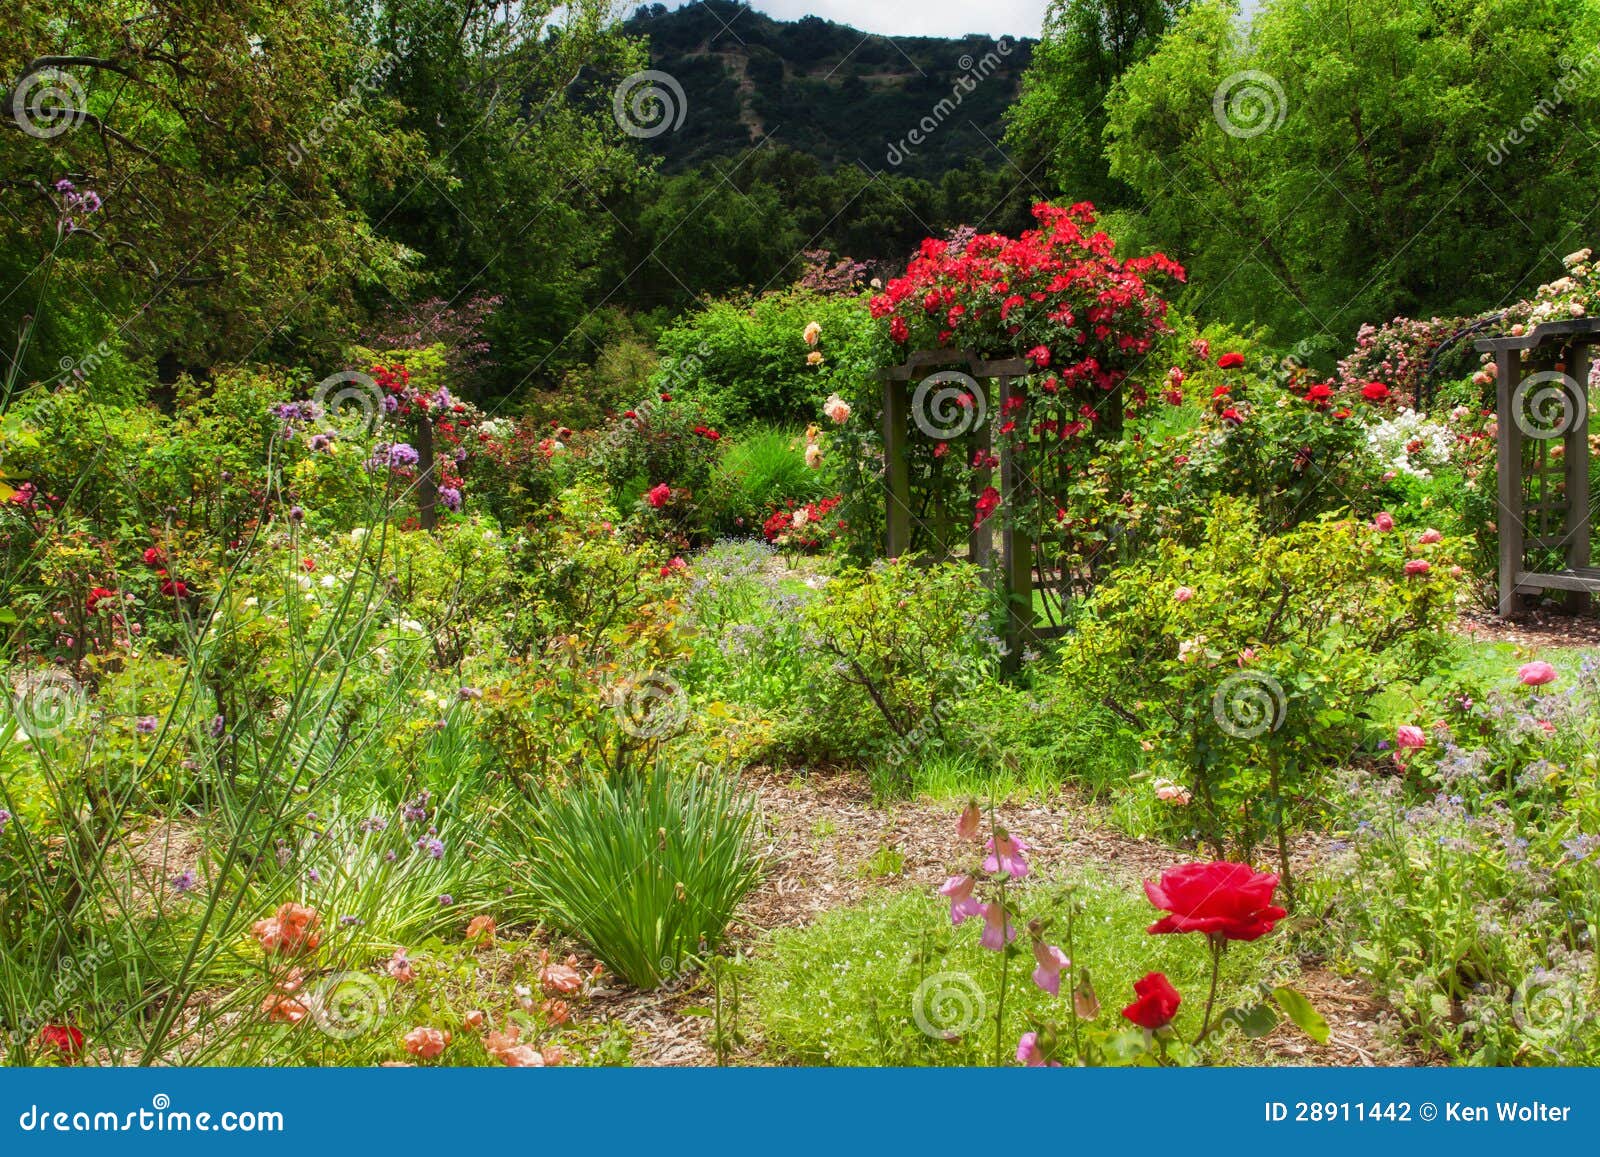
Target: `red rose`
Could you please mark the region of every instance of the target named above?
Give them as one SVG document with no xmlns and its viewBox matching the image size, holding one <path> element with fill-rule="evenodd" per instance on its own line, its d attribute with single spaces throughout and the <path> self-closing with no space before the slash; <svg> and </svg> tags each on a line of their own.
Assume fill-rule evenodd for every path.
<svg viewBox="0 0 1600 1157">
<path fill-rule="evenodd" d="M 92 589 L 87 597 L 85 605 L 88 613 L 95 614 L 101 601 L 115 597 L 116 592 L 107 588 L 97 586 Z"/>
<path fill-rule="evenodd" d="M 1385 400 L 1390 397 L 1391 391 L 1384 383 L 1373 381 L 1363 386 L 1361 392 L 1363 398 L 1370 402 L 1377 402 Z"/>
<path fill-rule="evenodd" d="M 150 547 L 145 549 L 142 556 L 144 563 L 148 566 L 155 567 L 160 565 L 164 560 L 162 551 L 156 547 Z"/>
<path fill-rule="evenodd" d="M 650 489 L 645 496 L 649 504 L 654 508 L 661 509 L 671 500 L 672 494 L 671 487 L 665 482 Z"/>
<path fill-rule="evenodd" d="M 1143 1028 L 1154 1030 L 1166 1026 L 1175 1016 L 1181 1002 L 1181 996 L 1162 972 L 1152 972 L 1133 984 L 1137 999 L 1121 1011 L 1123 1016 Z"/>
<path fill-rule="evenodd" d="M 1321 404 L 1331 398 L 1333 391 L 1330 385 L 1323 383 L 1311 386 L 1307 391 L 1305 397 L 1307 401 L 1313 404 Z"/>
<path fill-rule="evenodd" d="M 905 343 L 909 337 L 909 330 L 903 318 L 897 316 L 892 319 L 890 327 L 890 337 L 897 343 Z"/>
<path fill-rule="evenodd" d="M 1159 883 L 1144 882 L 1145 892 L 1153 905 L 1170 913 L 1148 928 L 1149 933 L 1200 932 L 1233 940 L 1252 941 L 1269 932 L 1288 912 L 1272 903 L 1279 877 L 1269 873 L 1259 873 L 1243 863 L 1214 862 L 1182 864 L 1163 873 Z"/>
<path fill-rule="evenodd" d="M 1240 411 L 1233 407 L 1228 407 L 1221 412 L 1221 417 L 1224 422 L 1233 426 L 1243 425 L 1244 419 Z"/>
<path fill-rule="evenodd" d="M 1220 356 L 1216 362 L 1219 369 L 1230 369 L 1242 367 L 1245 363 L 1245 359 L 1243 355 L 1237 352 L 1228 352 Z"/>
<path fill-rule="evenodd" d="M 41 1047 L 53 1048 L 70 1063 L 83 1051 L 84 1037 L 82 1031 L 72 1025 L 45 1025 L 38 1034 L 38 1041 Z"/>
</svg>

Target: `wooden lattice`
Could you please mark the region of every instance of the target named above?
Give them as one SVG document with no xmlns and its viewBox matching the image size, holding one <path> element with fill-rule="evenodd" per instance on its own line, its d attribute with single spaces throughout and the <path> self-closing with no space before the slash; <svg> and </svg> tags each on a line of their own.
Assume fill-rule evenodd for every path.
<svg viewBox="0 0 1600 1157">
<path fill-rule="evenodd" d="M 1588 385 L 1592 360 L 1591 347 L 1600 343 L 1600 319 L 1587 318 L 1537 325 L 1523 335 L 1477 340 L 1475 348 L 1496 358 L 1498 482 L 1497 506 L 1499 610 L 1506 617 L 1523 609 L 1523 598 L 1551 590 L 1566 591 L 1575 610 L 1584 606 L 1600 587 L 1600 568 L 1591 567 L 1591 503 L 1589 483 L 1589 412 Z"/>
</svg>

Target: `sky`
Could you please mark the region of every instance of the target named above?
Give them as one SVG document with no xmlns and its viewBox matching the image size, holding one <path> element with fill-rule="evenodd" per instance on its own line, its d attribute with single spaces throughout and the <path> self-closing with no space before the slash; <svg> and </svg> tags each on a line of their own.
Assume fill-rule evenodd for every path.
<svg viewBox="0 0 1600 1157">
<path fill-rule="evenodd" d="M 808 14 L 868 31 L 884 34 L 953 37 L 970 33 L 1038 37 L 1047 0 L 754 0 L 750 6 L 774 18 L 791 20 Z"/>
</svg>

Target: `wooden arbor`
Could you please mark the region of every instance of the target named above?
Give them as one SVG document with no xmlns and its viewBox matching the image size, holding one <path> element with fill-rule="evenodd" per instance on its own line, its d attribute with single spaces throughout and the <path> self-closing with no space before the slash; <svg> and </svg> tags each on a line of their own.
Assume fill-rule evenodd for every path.
<svg viewBox="0 0 1600 1157">
<path fill-rule="evenodd" d="M 963 448 L 968 461 L 994 462 L 989 414 L 1003 412 L 1014 391 L 1014 382 L 1036 368 L 1026 359 L 984 360 L 967 351 L 937 350 L 913 352 L 904 364 L 880 371 L 877 376 L 883 384 L 883 427 L 886 498 L 885 549 L 889 558 L 902 556 L 921 542 L 935 562 L 959 557 L 948 521 L 928 517 L 915 506 L 907 450 L 914 433 Z M 1006 599 L 1005 667 L 1016 669 L 1024 642 L 1061 633 L 1060 627 L 1038 625 L 1034 605 L 1033 547 L 1026 533 L 1009 524 L 1001 527 L 999 558 L 994 557 L 994 518 L 975 520 L 965 514 L 966 559 L 984 568 Z M 998 456 L 998 481 L 992 466 L 980 464 L 973 472 L 970 511 L 991 485 L 1003 496 L 1019 493 L 1024 480 L 1010 448 L 1002 441 Z M 991 399 L 989 381 L 998 383 Z"/>
<path fill-rule="evenodd" d="M 1537 325 L 1522 335 L 1477 340 L 1474 347 L 1496 357 L 1498 481 L 1499 613 L 1507 617 L 1521 609 L 1523 597 L 1550 590 L 1566 591 L 1573 606 L 1581 608 L 1600 587 L 1600 568 L 1591 567 L 1591 511 L 1589 487 L 1588 382 L 1592 362 L 1591 347 L 1600 343 L 1600 319 L 1586 318 Z M 1562 451 L 1558 456 L 1553 449 L 1559 438 Z"/>
</svg>

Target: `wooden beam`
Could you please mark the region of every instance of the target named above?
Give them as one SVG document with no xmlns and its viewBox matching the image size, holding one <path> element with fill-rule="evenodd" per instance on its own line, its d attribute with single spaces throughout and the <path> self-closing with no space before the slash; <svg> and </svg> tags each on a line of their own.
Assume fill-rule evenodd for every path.
<svg viewBox="0 0 1600 1157">
<path fill-rule="evenodd" d="M 883 388 L 884 430 L 884 459 L 886 502 L 885 548 L 887 558 L 897 558 L 907 553 L 910 547 L 911 529 L 910 485 L 907 456 L 909 397 L 905 386 L 895 381 L 885 379 Z"/>
<path fill-rule="evenodd" d="M 1590 565 L 1591 549 L 1588 430 L 1589 426 L 1588 383 L 1591 354 L 1587 346 L 1573 345 L 1566 360 L 1566 372 L 1576 388 L 1571 426 L 1564 436 L 1566 565 L 1568 571 L 1581 571 Z M 1574 591 L 1567 599 L 1569 609 L 1576 613 L 1587 611 L 1591 601 L 1588 591 Z"/>
<path fill-rule="evenodd" d="M 1501 617 L 1510 617 L 1519 610 L 1517 580 L 1523 566 L 1524 542 L 1522 467 L 1522 432 L 1512 403 L 1521 375 L 1522 364 L 1519 353 L 1509 347 L 1497 350 L 1497 450 L 1498 494 L 1496 523 L 1498 535 L 1498 610 Z"/>
</svg>

